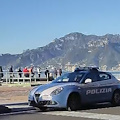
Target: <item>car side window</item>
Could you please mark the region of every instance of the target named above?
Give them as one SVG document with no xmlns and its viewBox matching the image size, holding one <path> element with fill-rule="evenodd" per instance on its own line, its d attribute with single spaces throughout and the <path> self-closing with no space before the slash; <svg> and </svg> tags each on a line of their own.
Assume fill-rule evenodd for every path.
<svg viewBox="0 0 120 120">
<path fill-rule="evenodd" d="M 99 72 L 100 81 L 111 79 L 111 76 L 109 74 L 101 72 L 100 74 Z"/>
<path fill-rule="evenodd" d="M 81 74 L 77 74 L 75 77 L 74 81 L 79 82 L 82 78 L 84 74 L 83 73 Z"/>
<path fill-rule="evenodd" d="M 86 79 L 91 79 L 93 83 L 94 82 L 98 81 L 99 78 L 98 73 L 99 72 L 89 72 L 86 76 L 83 82 L 84 83 Z"/>
</svg>

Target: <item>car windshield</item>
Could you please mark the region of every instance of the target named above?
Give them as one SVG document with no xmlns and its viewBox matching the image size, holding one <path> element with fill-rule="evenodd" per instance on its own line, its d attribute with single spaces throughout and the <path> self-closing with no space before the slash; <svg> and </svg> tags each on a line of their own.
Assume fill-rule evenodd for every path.
<svg viewBox="0 0 120 120">
<path fill-rule="evenodd" d="M 55 83 L 68 82 L 79 82 L 82 78 L 84 74 L 85 73 L 81 73 L 77 74 L 75 72 L 71 73 L 67 73 L 59 77 L 52 81 Z"/>
</svg>

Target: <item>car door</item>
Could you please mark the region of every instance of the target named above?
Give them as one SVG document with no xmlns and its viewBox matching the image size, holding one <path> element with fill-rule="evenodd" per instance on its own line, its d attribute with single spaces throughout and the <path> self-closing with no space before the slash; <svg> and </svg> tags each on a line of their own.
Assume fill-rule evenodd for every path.
<svg viewBox="0 0 120 120">
<path fill-rule="evenodd" d="M 98 77 L 98 72 L 89 72 L 85 77 L 83 81 L 82 80 L 81 89 L 81 102 L 84 103 L 95 103 L 99 101 L 100 97 L 98 93 L 97 93 L 99 89 L 99 85 L 98 81 L 99 77 L 98 79 L 99 75 Z M 86 83 L 85 84 L 85 79 L 86 81 L 87 79 L 91 79 L 93 81 Z"/>
<path fill-rule="evenodd" d="M 104 72 L 99 72 L 99 78 L 100 78 L 98 82 L 99 84 L 99 90 L 100 88 L 99 92 L 100 96 L 100 100 L 101 102 L 104 101 L 109 101 L 112 97 L 112 92 L 113 94 L 112 90 L 113 92 L 113 86 L 114 88 L 113 84 L 113 80 L 111 79 L 111 75 L 108 74 Z"/>
</svg>

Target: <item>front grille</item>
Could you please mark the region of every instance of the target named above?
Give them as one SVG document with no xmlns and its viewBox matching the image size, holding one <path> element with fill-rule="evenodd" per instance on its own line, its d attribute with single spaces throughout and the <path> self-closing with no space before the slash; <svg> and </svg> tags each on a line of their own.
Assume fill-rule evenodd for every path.
<svg viewBox="0 0 120 120">
<path fill-rule="evenodd" d="M 39 105 L 46 105 L 50 102 L 48 101 L 41 101 L 40 100 Z"/>
<path fill-rule="evenodd" d="M 37 101 L 38 103 L 39 99 L 40 94 L 35 94 L 36 101 Z"/>
<path fill-rule="evenodd" d="M 37 103 L 41 106 L 46 105 L 56 105 L 58 103 L 54 101 L 40 101 Z"/>
</svg>

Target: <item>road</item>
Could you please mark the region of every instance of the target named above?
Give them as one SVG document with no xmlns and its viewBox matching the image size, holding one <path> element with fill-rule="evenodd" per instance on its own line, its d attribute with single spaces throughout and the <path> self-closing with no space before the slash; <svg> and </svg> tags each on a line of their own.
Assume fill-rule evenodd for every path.
<svg viewBox="0 0 120 120">
<path fill-rule="evenodd" d="M 58 110 L 49 110 L 45 112 L 40 111 L 26 105 L 21 105 L 17 106 L 17 105 L 12 106 L 6 105 L 12 109 L 12 112 L 10 113 L 6 113 L 0 114 L 0 120 L 41 120 L 39 119 L 44 120 L 42 119 L 47 120 L 64 120 L 68 119 L 69 120 L 120 120 L 120 106 L 114 107 L 110 105 L 112 104 L 97 104 L 99 105 L 89 106 L 85 107 L 80 110 L 76 111 L 72 111 Z"/>
</svg>

